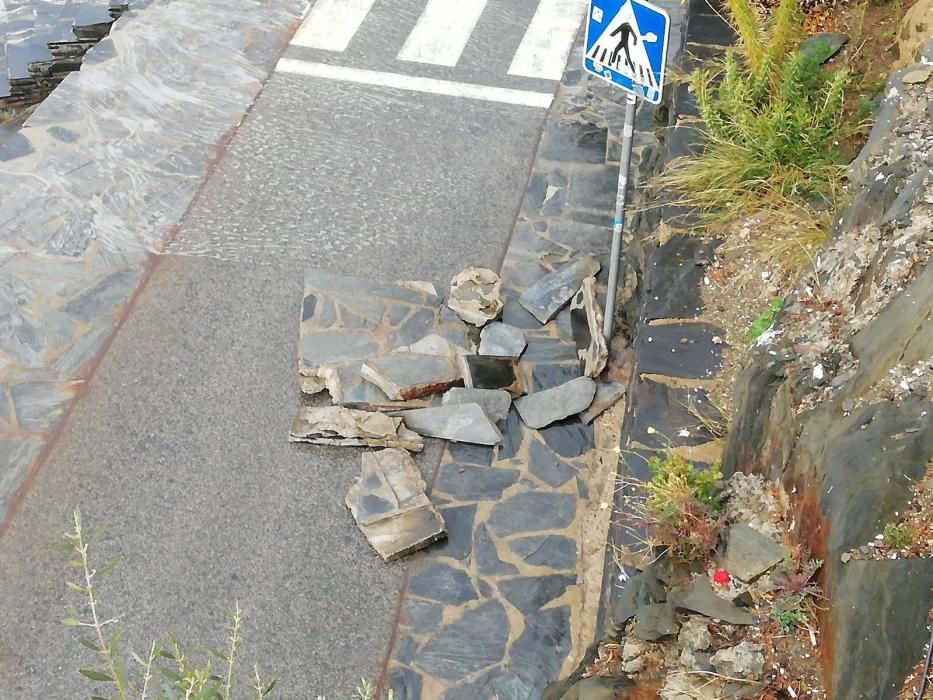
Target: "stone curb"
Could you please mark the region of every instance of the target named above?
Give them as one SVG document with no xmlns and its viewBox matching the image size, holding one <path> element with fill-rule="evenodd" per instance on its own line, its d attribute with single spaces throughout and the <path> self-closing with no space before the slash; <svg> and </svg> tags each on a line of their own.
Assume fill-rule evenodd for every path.
<svg viewBox="0 0 933 700">
<path fill-rule="evenodd" d="M 180 223 L 208 173 L 257 95 L 295 28 L 304 4 L 298 0 L 177 0 L 129 13 L 115 24 L 112 33 L 87 53 L 81 71 L 70 74 L 27 120 L 17 137 L 0 145 L 0 306 L 0 533 L 6 527 L 44 455 L 48 453 L 67 413 L 128 310 L 129 301 L 147 278 L 154 255 Z"/>
</svg>

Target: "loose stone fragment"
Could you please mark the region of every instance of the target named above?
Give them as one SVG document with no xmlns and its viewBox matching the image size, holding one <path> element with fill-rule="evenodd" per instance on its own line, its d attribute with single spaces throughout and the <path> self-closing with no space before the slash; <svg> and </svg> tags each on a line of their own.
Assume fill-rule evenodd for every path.
<svg viewBox="0 0 933 700">
<path fill-rule="evenodd" d="M 527 345 L 524 335 L 520 329 L 501 322 L 495 322 L 488 325 L 482 330 L 479 351 L 479 355 L 519 357 Z"/>
<path fill-rule="evenodd" d="M 758 680 L 761 676 L 765 661 L 759 645 L 746 642 L 742 642 L 736 646 L 719 650 L 711 657 L 710 662 L 718 673 L 733 678 L 744 678 L 750 680 Z"/>
<path fill-rule="evenodd" d="M 710 583 L 706 577 L 699 576 L 684 586 L 672 590 L 667 599 L 674 603 L 675 607 L 690 610 L 714 619 L 733 624 L 749 625 L 755 623 L 755 618 L 729 601 L 720 597 L 713 591 Z"/>
<path fill-rule="evenodd" d="M 437 334 L 431 334 L 408 346 L 404 346 L 393 350 L 392 354 L 401 353 L 409 353 L 447 357 L 454 358 L 460 355 L 468 353 L 468 349 L 457 345 Z"/>
<path fill-rule="evenodd" d="M 504 420 L 507 416 L 512 400 L 511 395 L 504 390 L 490 389 L 452 388 L 442 396 L 442 405 L 457 405 L 474 403 L 480 405 L 491 420 L 496 421 Z"/>
<path fill-rule="evenodd" d="M 403 411 L 398 413 L 407 428 L 425 436 L 440 438 L 456 442 L 463 442 L 487 445 L 493 445 L 501 441 L 501 433 L 478 404 L 462 404 Z"/>
<path fill-rule="evenodd" d="M 433 296 L 437 296 L 436 290 L 433 284 L 427 281 L 413 280 L 406 281 L 404 280 L 400 280 L 393 283 L 399 286 L 428 294 Z"/>
<path fill-rule="evenodd" d="M 584 411 L 580 415 L 581 420 L 587 424 L 591 423 L 596 418 L 611 407 L 625 395 L 626 391 L 625 386 L 618 382 L 598 382 L 594 398 L 590 406 Z"/>
<path fill-rule="evenodd" d="M 556 271 L 544 276 L 522 294 L 519 299 L 520 304 L 542 323 L 546 323 L 569 301 L 580 288 L 585 278 L 595 275 L 600 269 L 600 263 L 588 255 L 578 255 L 568 264 Z"/>
<path fill-rule="evenodd" d="M 709 631 L 707 622 L 699 618 L 691 617 L 685 622 L 680 631 L 678 639 L 679 643 L 685 648 L 693 651 L 700 650 L 700 651 L 708 649 L 711 643 L 711 636 Z"/>
<path fill-rule="evenodd" d="M 462 377 L 459 369 L 451 359 L 440 356 L 409 353 L 400 353 L 391 355 L 373 358 L 364 362 L 361 367 L 361 376 L 367 381 L 379 387 L 391 400 L 408 400 L 441 392 L 451 387 L 462 383 Z"/>
<path fill-rule="evenodd" d="M 603 315 L 596 297 L 595 277 L 587 277 L 571 303 L 570 310 L 571 328 L 583 374 L 595 378 L 602 372 L 608 359 L 608 349 L 602 333 Z"/>
<path fill-rule="evenodd" d="M 678 625 L 673 608 L 669 603 L 655 603 L 642 606 L 635 613 L 636 623 L 634 629 L 635 636 L 645 641 L 655 641 L 663 637 L 676 634 L 678 630 Z"/>
<path fill-rule="evenodd" d="M 556 387 L 525 396 L 516 400 L 515 405 L 524 423 L 530 428 L 539 429 L 547 426 L 554 422 L 583 411 L 592 403 L 596 389 L 596 384 L 590 377 L 578 377 Z"/>
<path fill-rule="evenodd" d="M 801 44 L 799 49 L 800 53 L 818 64 L 824 63 L 834 56 L 849 41 L 849 37 L 846 33 L 832 32 L 821 32 L 813 35 L 804 40 Z"/>
<path fill-rule="evenodd" d="M 518 371 L 518 364 L 516 358 L 508 357 L 477 355 L 463 355 L 461 359 L 461 368 L 466 388 L 487 389 L 501 389 L 506 391 L 513 397 L 521 396 L 524 392 L 524 383 Z"/>
<path fill-rule="evenodd" d="M 446 532 L 443 520 L 425 493 L 426 485 L 415 463 L 405 450 L 387 449 L 377 452 L 363 453 L 361 476 L 355 480 L 346 497 L 346 504 L 367 540 L 386 562 L 422 548 L 444 537 Z"/>
<path fill-rule="evenodd" d="M 325 406 L 323 407 L 302 407 L 293 422 L 289 437 L 289 441 L 296 442 L 344 446 L 397 447 L 420 452 L 423 448 L 423 441 L 420 435 L 414 434 L 403 426 L 401 419 L 378 413 L 351 409 L 338 406 Z"/>
<path fill-rule="evenodd" d="M 495 272 L 484 268 L 470 267 L 461 272 L 452 279 L 448 305 L 465 322 L 481 327 L 501 314 L 504 304 L 501 298 L 501 280 Z"/>
<path fill-rule="evenodd" d="M 784 547 L 770 538 L 744 523 L 738 523 L 730 527 L 726 533 L 727 544 L 724 557 L 721 565 L 731 574 L 745 582 L 751 582 L 775 566 L 789 555 Z"/>
</svg>

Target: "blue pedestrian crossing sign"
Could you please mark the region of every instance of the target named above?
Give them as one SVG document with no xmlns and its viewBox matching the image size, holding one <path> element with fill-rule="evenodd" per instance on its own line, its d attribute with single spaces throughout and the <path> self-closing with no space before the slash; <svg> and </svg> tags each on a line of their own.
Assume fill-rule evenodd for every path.
<svg viewBox="0 0 933 700">
<path fill-rule="evenodd" d="M 590 0 L 586 26 L 584 69 L 655 104 L 661 101 L 670 25 L 670 19 L 665 11 L 643 0 Z"/>
</svg>

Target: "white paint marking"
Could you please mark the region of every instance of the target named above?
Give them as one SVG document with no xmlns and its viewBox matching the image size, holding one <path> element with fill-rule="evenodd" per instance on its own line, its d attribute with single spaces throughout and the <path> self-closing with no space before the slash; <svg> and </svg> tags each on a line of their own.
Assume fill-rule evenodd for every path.
<svg viewBox="0 0 933 700">
<path fill-rule="evenodd" d="M 587 6 L 587 0 L 541 0 L 508 71 L 510 75 L 557 80 L 561 78 Z"/>
<path fill-rule="evenodd" d="M 291 44 L 303 47 L 340 52 L 345 50 L 374 4 L 376 0 L 317 0 L 293 38 Z"/>
<path fill-rule="evenodd" d="M 530 107 L 549 108 L 553 98 L 552 94 L 495 87 L 419 77 L 333 65 L 282 58 L 276 67 L 276 71 L 342 81 L 448 96 L 489 101 Z"/>
<path fill-rule="evenodd" d="M 487 0 L 430 0 L 397 57 L 401 60 L 447 66 L 456 65 L 487 3 Z"/>
</svg>

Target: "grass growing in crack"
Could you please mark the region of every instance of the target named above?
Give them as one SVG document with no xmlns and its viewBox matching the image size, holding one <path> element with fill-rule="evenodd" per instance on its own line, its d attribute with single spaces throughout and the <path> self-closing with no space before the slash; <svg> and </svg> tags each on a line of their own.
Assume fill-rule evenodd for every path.
<svg viewBox="0 0 933 700">
<path fill-rule="evenodd" d="M 748 330 L 746 336 L 747 341 L 751 343 L 755 341 L 762 335 L 770 329 L 773 324 L 776 315 L 784 303 L 783 297 L 774 299 L 770 305 L 753 321 Z"/>
<path fill-rule="evenodd" d="M 816 612 L 816 605 L 815 601 L 823 597 L 821 588 L 812 580 L 824 562 L 818 559 L 806 561 L 777 579 L 777 593 L 773 600 L 769 617 L 776 621 L 784 634 L 792 634 L 796 628 L 804 628 L 812 633 Z"/>
<path fill-rule="evenodd" d="M 829 218 L 827 213 L 839 193 L 845 168 L 838 144 L 857 130 L 846 121 L 843 108 L 850 75 L 845 67 L 831 71 L 821 65 L 830 52 L 828 44 L 803 53 L 797 50 L 802 34 L 795 0 L 782 0 L 768 24 L 760 24 L 749 0 L 726 0 L 726 6 L 741 39 L 741 47 L 727 51 L 724 57 L 692 73 L 689 80 L 706 130 L 707 142 L 700 153 L 673 160 L 661 177 L 661 185 L 674 193 L 678 204 L 689 206 L 704 214 L 707 224 L 731 224 L 741 217 L 752 216 L 760 220 L 752 251 L 756 256 L 777 265 L 783 279 L 795 276 L 811 259 L 828 234 Z"/>
<path fill-rule="evenodd" d="M 882 531 L 883 541 L 887 546 L 897 549 L 901 549 L 909 547 L 913 545 L 915 540 L 916 534 L 913 529 L 908 524 L 887 523 Z"/>
<path fill-rule="evenodd" d="M 716 465 L 702 471 L 679 455 L 671 453 L 663 457 L 654 457 L 647 462 L 653 478 L 649 481 L 635 484 L 634 494 L 627 500 L 629 517 L 633 521 L 630 526 L 633 531 L 646 533 L 648 546 L 664 548 L 679 559 L 686 561 L 707 561 L 715 550 L 725 521 L 722 512 L 721 481 L 723 476 Z"/>
<path fill-rule="evenodd" d="M 121 645 L 122 635 L 117 619 L 108 617 L 102 613 L 97 585 L 100 580 L 116 568 L 118 558 L 98 569 L 91 560 L 91 549 L 99 540 L 99 534 L 88 537 L 84 529 L 80 511 L 75 509 L 73 530 L 65 534 L 66 550 L 73 556 L 68 567 L 77 571 L 77 580 L 66 581 L 67 588 L 83 597 L 82 610 L 72 606 L 62 624 L 79 631 L 78 643 L 93 654 L 93 663 L 78 670 L 80 674 L 103 689 L 90 700 L 100 700 L 104 698 L 170 700 L 232 700 L 237 690 L 236 678 L 241 658 L 243 613 L 237 602 L 226 614 L 225 643 L 222 650 L 203 645 L 187 646 L 171 635 L 161 641 L 152 641 L 145 656 L 124 652 Z M 258 666 L 253 666 L 248 696 L 260 700 L 269 696 L 277 683 L 264 680 Z"/>
</svg>

